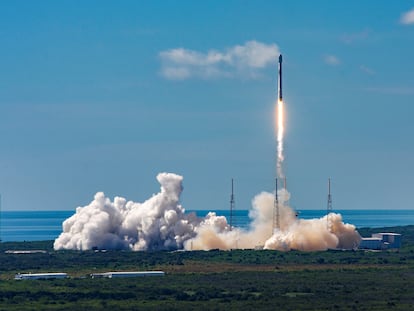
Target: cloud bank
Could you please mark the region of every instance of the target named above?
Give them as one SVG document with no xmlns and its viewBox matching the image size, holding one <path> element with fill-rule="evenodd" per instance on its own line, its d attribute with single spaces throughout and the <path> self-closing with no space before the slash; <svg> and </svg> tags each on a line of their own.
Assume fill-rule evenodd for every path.
<svg viewBox="0 0 414 311">
<path fill-rule="evenodd" d="M 63 231 L 54 242 L 54 249 L 89 250 L 96 248 L 101 249 L 127 249 L 135 251 L 156 250 L 171 250 L 184 249 L 188 250 L 233 249 L 250 249 L 259 247 L 286 251 L 292 249 L 305 251 L 324 250 L 331 248 L 354 248 L 359 244 L 360 236 L 353 225 L 343 223 L 340 214 L 331 213 L 329 217 L 330 225 L 329 230 L 327 216 L 317 219 L 306 220 L 297 218 L 294 211 L 287 205 L 290 195 L 285 189 L 278 190 L 280 201 L 280 230 L 272 231 L 272 225 L 274 202 L 274 194 L 265 192 L 258 194 L 253 200 L 250 213 L 251 223 L 249 229 L 231 228 L 224 216 L 217 216 L 214 212 L 210 212 L 203 218 L 198 217 L 193 213 L 186 213 L 179 200 L 182 189 L 182 176 L 169 173 L 161 173 L 157 177 L 162 190 L 141 204 L 117 197 L 112 201 L 101 192 L 97 193 L 91 203 L 83 207 L 78 207 L 74 215 L 64 221 L 62 227 Z"/>
<path fill-rule="evenodd" d="M 267 44 L 252 40 L 247 42 L 243 45 L 238 45 L 228 48 L 224 51 L 210 50 L 206 52 L 202 52 L 181 48 L 172 49 L 160 52 L 159 55 L 162 64 L 161 73 L 165 78 L 175 80 L 182 80 L 195 77 L 200 78 L 213 78 L 224 77 L 229 78 L 240 77 L 240 75 L 244 78 L 255 78 L 260 74 L 260 70 L 272 64 L 276 63 L 277 58 L 280 53 L 278 46 L 275 44 Z"/>
<path fill-rule="evenodd" d="M 400 23 L 407 25 L 414 24 L 414 8 L 409 11 L 402 14 L 400 19 Z"/>
</svg>

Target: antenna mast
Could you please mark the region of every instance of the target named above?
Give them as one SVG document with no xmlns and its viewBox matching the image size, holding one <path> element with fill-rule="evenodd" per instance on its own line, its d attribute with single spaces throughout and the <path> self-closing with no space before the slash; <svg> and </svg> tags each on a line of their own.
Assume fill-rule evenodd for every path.
<svg viewBox="0 0 414 311">
<path fill-rule="evenodd" d="M 232 230 L 233 226 L 233 211 L 235 206 L 234 191 L 234 182 L 232 177 L 231 182 L 231 189 L 230 206 L 230 230 Z"/>
</svg>

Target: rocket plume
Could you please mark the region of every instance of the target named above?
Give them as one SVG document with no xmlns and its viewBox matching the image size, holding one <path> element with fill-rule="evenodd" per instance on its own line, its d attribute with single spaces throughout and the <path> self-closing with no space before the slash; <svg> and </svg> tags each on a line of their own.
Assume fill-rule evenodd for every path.
<svg viewBox="0 0 414 311">
<path fill-rule="evenodd" d="M 284 178 L 283 167 L 282 167 L 284 159 L 283 149 L 284 147 L 284 104 L 283 100 L 278 100 L 278 101 L 276 105 L 276 115 L 275 119 L 277 135 L 277 161 L 276 165 L 277 169 L 277 177 L 280 178 Z"/>
<path fill-rule="evenodd" d="M 63 231 L 54 242 L 54 249 L 90 250 L 94 248 L 105 249 L 129 249 L 135 251 L 184 249 L 188 250 L 233 249 L 251 249 L 260 246 L 266 249 L 286 251 L 292 249 L 304 251 L 326 250 L 332 248 L 353 248 L 358 246 L 361 238 L 353 225 L 343 223 L 341 215 L 333 213 L 319 219 L 302 220 L 298 219 L 295 212 L 288 204 L 290 195 L 286 188 L 277 189 L 277 179 L 275 194 L 262 192 L 253 199 L 249 215 L 251 222 L 248 230 L 232 227 L 224 216 L 217 216 L 214 212 L 210 212 L 203 218 L 197 217 L 195 213 L 186 213 L 180 202 L 180 196 L 183 189 L 182 183 L 183 177 L 172 173 L 161 173 L 156 176 L 161 186 L 160 192 L 142 203 L 133 202 L 117 196 L 112 201 L 101 192 L 97 193 L 91 203 L 83 207 L 78 207 L 74 215 L 64 221 L 62 227 Z M 277 144 L 277 177 L 284 178 L 283 167 L 284 128 L 285 116 L 282 92 L 282 55 L 279 55 L 279 66 L 278 99 L 276 104 L 275 117 Z M 277 226 L 275 231 L 274 218 L 277 214 Z M 329 216 L 329 225 L 326 225 Z"/>
<path fill-rule="evenodd" d="M 276 176 L 283 179 L 284 175 L 282 166 L 284 159 L 283 151 L 284 127 L 284 106 L 282 88 L 282 63 L 283 59 L 280 53 L 278 60 L 278 100 L 276 104 L 275 111 L 275 121 L 277 141 L 277 145 Z"/>
<path fill-rule="evenodd" d="M 193 213 L 186 213 L 180 202 L 180 196 L 183 189 L 182 182 L 182 176 L 170 173 L 161 173 L 156 177 L 161 186 L 160 192 L 152 196 L 143 203 L 132 202 L 120 197 L 115 197 L 113 202 L 101 192 L 97 193 L 91 203 L 85 206 L 76 208 L 75 214 L 64 221 L 62 227 L 63 231 L 54 242 L 54 249 L 90 250 L 94 248 L 103 249 L 128 249 L 134 251 L 187 249 L 185 250 L 234 249 L 251 249 L 260 245 L 267 249 L 286 250 L 294 249 L 303 251 L 324 250 L 331 248 L 353 248 L 359 244 L 360 236 L 353 225 L 343 223 L 340 214 L 331 213 L 329 217 L 332 225 L 330 231 L 326 225 L 326 216 L 319 219 L 303 220 L 296 217 L 294 210 L 287 205 L 290 195 L 284 187 L 277 192 L 280 199 L 280 229 L 269 238 L 269 232 L 272 227 L 272 219 L 274 194 L 264 192 L 257 195 L 252 202 L 252 208 L 249 213 L 251 221 L 249 229 L 245 230 L 235 227 L 231 228 L 224 216 L 218 216 L 213 212 L 209 212 L 204 218 L 198 217 Z"/>
<path fill-rule="evenodd" d="M 157 179 L 161 185 L 161 191 L 142 203 L 136 203 L 116 196 L 113 202 L 101 192 L 97 192 L 94 199 L 89 205 L 77 208 L 75 214 L 63 222 L 63 231 L 54 243 L 55 250 L 64 249 L 87 250 L 97 247 L 103 249 L 128 249 L 136 251 L 151 250 L 167 250 L 184 249 L 188 250 L 233 249 L 251 249 L 260 246 L 266 249 L 286 251 L 292 249 L 304 251 L 326 250 L 332 248 L 342 248 L 349 249 L 357 247 L 361 238 L 353 225 L 343 223 L 341 215 L 333 213 L 319 219 L 302 220 L 298 219 L 295 212 L 288 204 L 290 196 L 285 183 L 284 188 L 277 190 L 277 180 L 275 194 L 262 192 L 253 199 L 249 215 L 251 222 L 248 230 L 232 227 L 224 216 L 217 216 L 214 212 L 210 212 L 203 218 L 197 217 L 195 213 L 186 213 L 179 200 L 182 190 L 182 176 L 169 173 L 159 173 Z M 282 54 L 279 58 L 278 100 L 275 111 L 275 123 L 277 143 L 276 175 L 283 179 L 285 109 L 282 94 Z M 329 218 L 329 226 L 325 225 Z M 275 228 L 275 214 L 277 224 Z"/>
</svg>

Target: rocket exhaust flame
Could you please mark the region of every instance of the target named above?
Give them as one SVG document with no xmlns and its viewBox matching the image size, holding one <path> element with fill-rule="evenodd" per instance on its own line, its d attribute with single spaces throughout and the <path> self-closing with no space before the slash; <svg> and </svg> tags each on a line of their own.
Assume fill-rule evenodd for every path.
<svg viewBox="0 0 414 311">
<path fill-rule="evenodd" d="M 284 251 L 292 249 L 307 251 L 325 250 L 331 248 L 353 248 L 359 244 L 360 236 L 353 225 L 343 223 L 341 215 L 333 213 L 318 219 L 298 219 L 294 210 L 288 206 L 290 195 L 284 182 L 284 188 L 275 190 L 275 194 L 263 192 L 254 197 L 249 215 L 251 222 L 248 231 L 232 226 L 232 218 L 229 225 L 225 216 L 217 216 L 215 212 L 210 212 L 203 218 L 197 217 L 195 213 L 186 213 L 180 202 L 180 196 L 183 189 L 182 184 L 183 177 L 172 173 L 161 173 L 156 177 L 161 186 L 161 191 L 142 203 L 133 202 L 117 196 L 112 201 L 101 192 L 97 193 L 91 203 L 83 207 L 78 207 L 73 215 L 62 223 L 62 232 L 54 243 L 54 249 L 90 250 L 96 247 L 100 249 L 129 249 L 135 251 L 184 249 L 189 250 L 203 250 L 218 249 L 227 250 L 235 248 L 244 249 L 251 249 L 261 245 L 265 248 Z M 279 56 L 279 68 L 278 101 L 276 105 L 275 119 L 277 134 L 277 177 L 285 179 L 282 167 L 284 157 L 283 153 L 284 125 L 284 105 L 281 86 L 282 56 Z M 277 207 L 277 230 L 273 230 L 269 239 L 269 231 L 275 227 L 271 217 Z M 328 216 L 330 227 L 326 227 Z"/>
<path fill-rule="evenodd" d="M 283 168 L 282 166 L 284 159 L 283 149 L 284 147 L 284 102 L 279 100 L 277 104 L 276 105 L 276 118 L 277 140 L 277 177 L 280 178 L 284 178 Z"/>
<path fill-rule="evenodd" d="M 284 122 L 284 106 L 282 92 L 282 55 L 279 55 L 278 70 L 278 100 L 276 104 L 275 111 L 275 122 L 277 142 L 276 167 L 276 185 L 274 203 L 273 219 L 272 236 L 279 231 L 280 227 L 280 209 L 278 201 L 277 179 L 280 178 L 284 180 L 285 178 L 282 166 L 284 158 L 283 151 Z M 284 190 L 286 190 L 286 186 Z"/>
<path fill-rule="evenodd" d="M 284 175 L 282 166 L 284 159 L 283 151 L 284 127 L 284 105 L 282 93 L 282 55 L 280 55 L 278 61 L 278 99 L 275 110 L 276 114 L 275 118 L 277 142 L 277 161 L 276 165 L 277 171 L 276 173 L 278 178 L 284 178 Z"/>
</svg>

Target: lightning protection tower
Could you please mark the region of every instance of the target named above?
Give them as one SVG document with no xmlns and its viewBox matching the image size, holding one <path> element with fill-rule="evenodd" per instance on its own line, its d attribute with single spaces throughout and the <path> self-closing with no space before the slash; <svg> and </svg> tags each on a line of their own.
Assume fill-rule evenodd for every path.
<svg viewBox="0 0 414 311">
<path fill-rule="evenodd" d="M 327 206 L 327 227 L 330 232 L 332 228 L 331 218 L 330 214 L 332 213 L 332 203 L 331 186 L 331 180 L 329 177 L 328 182 L 328 189 Z"/>
<path fill-rule="evenodd" d="M 274 206 L 273 219 L 272 234 L 272 236 L 275 230 L 280 228 L 279 211 L 278 192 L 278 180 L 276 177 L 275 182 L 275 189 Z"/>
<path fill-rule="evenodd" d="M 235 206 L 234 189 L 234 181 L 232 177 L 231 182 L 231 188 L 230 205 L 230 230 L 232 230 L 233 226 L 233 213 Z"/>
</svg>

